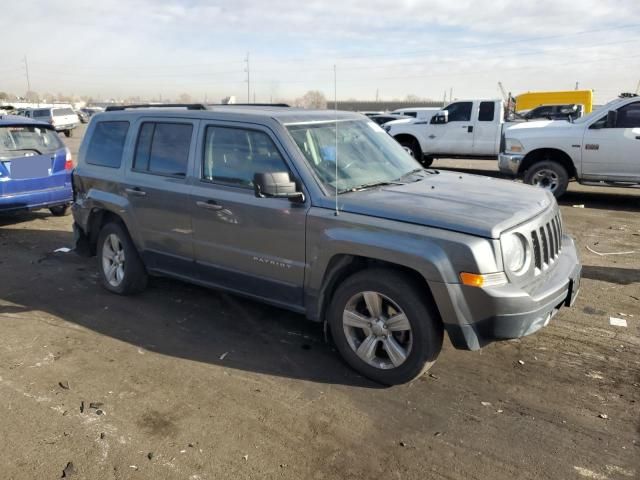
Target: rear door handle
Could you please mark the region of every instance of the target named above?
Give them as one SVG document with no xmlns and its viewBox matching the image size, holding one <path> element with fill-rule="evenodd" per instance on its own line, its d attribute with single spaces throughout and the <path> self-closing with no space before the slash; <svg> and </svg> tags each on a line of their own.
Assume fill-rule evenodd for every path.
<svg viewBox="0 0 640 480">
<path fill-rule="evenodd" d="M 143 197 L 147 195 L 147 192 L 146 192 L 142 190 L 138 187 L 133 187 L 135 188 L 126 188 L 125 191 L 128 194 L 134 196 Z"/>
<path fill-rule="evenodd" d="M 212 200 L 207 200 L 209 201 L 197 201 L 196 204 L 199 208 L 203 208 L 205 209 L 217 211 L 222 210 L 223 207 Z"/>
<path fill-rule="evenodd" d="M 639 135 L 635 137 L 636 140 L 640 140 L 640 135 Z"/>
</svg>

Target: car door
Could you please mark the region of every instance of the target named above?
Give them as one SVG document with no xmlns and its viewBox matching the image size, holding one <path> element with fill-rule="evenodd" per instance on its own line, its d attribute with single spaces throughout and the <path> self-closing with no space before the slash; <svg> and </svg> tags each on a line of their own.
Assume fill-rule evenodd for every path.
<svg viewBox="0 0 640 480">
<path fill-rule="evenodd" d="M 502 113 L 496 107 L 496 101 L 483 101 L 479 102 L 477 118 L 473 125 L 474 130 L 473 135 L 473 155 L 484 156 L 494 156 L 498 154 Z"/>
<path fill-rule="evenodd" d="M 464 155 L 471 154 L 473 149 L 474 127 L 472 121 L 473 102 L 470 101 L 466 102 L 456 102 L 447 106 L 448 116 L 448 122 L 444 124 L 437 124 L 435 120 L 436 116 L 432 117 L 428 129 L 425 152 L 429 154 L 441 154 Z"/>
<path fill-rule="evenodd" d="M 202 279 L 206 282 L 285 305 L 302 306 L 305 259 L 305 225 L 308 202 L 298 203 L 282 198 L 257 198 L 253 189 L 253 173 L 290 171 L 284 150 L 269 129 L 253 125 L 202 122 L 198 158 L 193 174 L 195 179 L 191 205 L 195 256 Z"/>
<path fill-rule="evenodd" d="M 640 181 L 640 100 L 628 104 L 617 109 L 617 121 L 615 126 L 607 126 L 606 115 L 602 116 L 585 130 L 582 145 L 582 165 L 583 177 L 590 179 L 621 181 Z"/>
<path fill-rule="evenodd" d="M 195 153 L 195 139 L 197 135 L 198 121 L 183 118 L 150 117 L 139 120 L 136 124 L 137 136 L 125 178 L 125 194 L 131 206 L 136 227 L 143 244 L 143 255 L 146 263 L 151 269 L 190 277 L 193 273 L 193 247 L 190 204 L 190 186 L 187 180 L 188 165 Z"/>
</svg>

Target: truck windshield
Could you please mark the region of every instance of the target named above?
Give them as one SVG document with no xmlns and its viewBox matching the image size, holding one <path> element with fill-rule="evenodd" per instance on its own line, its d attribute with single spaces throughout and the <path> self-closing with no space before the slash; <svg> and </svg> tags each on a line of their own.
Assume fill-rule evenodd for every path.
<svg viewBox="0 0 640 480">
<path fill-rule="evenodd" d="M 32 152 L 37 154 L 50 153 L 64 147 L 57 134 L 51 129 L 33 125 L 14 125 L 12 126 L 0 126 L 0 158 L 13 158 L 19 156 L 24 156 L 25 152 Z"/>
<path fill-rule="evenodd" d="M 421 168 L 420 164 L 415 160 L 394 140 L 390 137 L 374 122 L 362 120 L 343 120 L 286 125 L 288 130 L 309 164 L 323 183 L 331 189 L 343 192 L 397 181 L 408 174 Z M 336 159 L 338 164 L 336 180 Z"/>
</svg>

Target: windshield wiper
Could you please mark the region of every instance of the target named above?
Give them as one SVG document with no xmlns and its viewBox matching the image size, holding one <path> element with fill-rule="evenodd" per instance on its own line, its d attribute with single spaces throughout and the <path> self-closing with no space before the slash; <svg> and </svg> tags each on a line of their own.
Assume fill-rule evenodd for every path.
<svg viewBox="0 0 640 480">
<path fill-rule="evenodd" d="M 338 191 L 338 194 L 360 191 L 367 189 L 381 186 L 396 185 L 402 185 L 402 183 L 395 181 L 380 181 L 374 182 L 359 185 Z"/>
</svg>

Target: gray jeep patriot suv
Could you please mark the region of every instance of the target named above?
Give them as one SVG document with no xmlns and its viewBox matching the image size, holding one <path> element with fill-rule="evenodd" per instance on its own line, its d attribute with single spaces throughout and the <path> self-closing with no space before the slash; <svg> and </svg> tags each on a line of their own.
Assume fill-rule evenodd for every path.
<svg viewBox="0 0 640 480">
<path fill-rule="evenodd" d="M 80 150 L 73 178 L 75 197 L 73 212 L 77 251 L 96 256 L 104 287 L 117 294 L 130 294 L 145 289 L 148 275 L 163 275 L 243 295 L 301 313 L 313 321 L 325 322 L 341 355 L 356 370 L 379 383 L 396 384 L 413 380 L 433 364 L 440 351 L 445 329 L 455 348 L 475 350 L 492 341 L 526 336 L 546 325 L 562 306 L 571 306 L 579 289 L 581 267 L 573 240 L 563 233 L 562 220 L 554 196 L 544 190 L 503 180 L 424 169 L 376 124 L 359 114 L 329 111 L 309 111 L 273 106 L 190 106 L 186 108 L 141 108 L 137 106 L 93 115 Z"/>
</svg>

